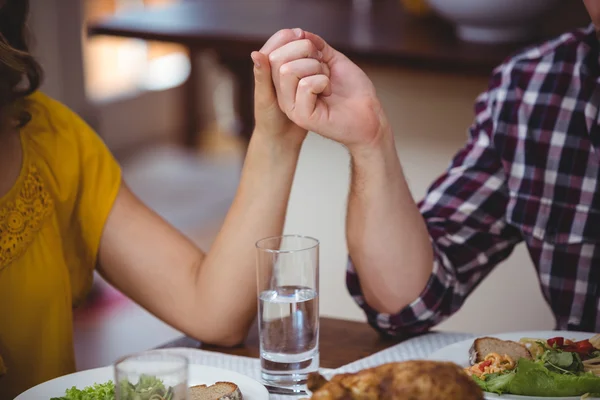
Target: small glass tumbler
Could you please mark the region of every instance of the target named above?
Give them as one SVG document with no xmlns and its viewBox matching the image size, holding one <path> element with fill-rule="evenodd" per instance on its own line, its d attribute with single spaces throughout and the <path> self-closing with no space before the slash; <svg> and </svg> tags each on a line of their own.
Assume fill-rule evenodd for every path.
<svg viewBox="0 0 600 400">
<path fill-rule="evenodd" d="M 145 398 L 168 400 L 189 400 L 188 378 L 189 366 L 187 358 L 156 351 L 151 351 L 125 357 L 119 360 L 114 366 L 115 380 L 115 394 L 116 400 L 131 400 Z"/>
</svg>

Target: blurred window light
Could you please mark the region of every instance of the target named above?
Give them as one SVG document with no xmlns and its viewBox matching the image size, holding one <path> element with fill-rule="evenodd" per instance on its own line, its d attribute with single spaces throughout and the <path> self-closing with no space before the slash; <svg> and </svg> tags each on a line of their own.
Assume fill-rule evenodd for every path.
<svg viewBox="0 0 600 400">
<path fill-rule="evenodd" d="M 165 90 L 178 86 L 185 82 L 190 72 L 190 65 L 188 53 L 185 47 L 174 44 L 142 41 L 142 40 L 104 36 L 88 37 L 85 33 L 85 26 L 90 21 L 111 16 L 123 12 L 174 3 L 179 0 L 86 0 L 84 10 L 83 50 L 85 74 L 85 87 L 88 97 L 94 101 L 109 101 L 114 98 L 131 97 L 143 92 Z"/>
</svg>

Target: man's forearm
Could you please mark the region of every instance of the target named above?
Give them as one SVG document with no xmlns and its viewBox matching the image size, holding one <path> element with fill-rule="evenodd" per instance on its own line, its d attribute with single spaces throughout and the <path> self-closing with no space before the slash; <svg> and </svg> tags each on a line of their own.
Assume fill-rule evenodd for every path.
<svg viewBox="0 0 600 400">
<path fill-rule="evenodd" d="M 388 130 L 382 134 L 378 142 L 367 147 L 351 149 L 352 174 L 347 217 L 347 238 L 350 255 L 360 279 L 363 293 L 370 306 L 383 313 L 396 313 L 417 298 L 425 286 L 432 271 L 433 257 L 429 236 L 425 223 L 414 201 L 404 176 L 394 145 L 393 134 Z"/>
</svg>

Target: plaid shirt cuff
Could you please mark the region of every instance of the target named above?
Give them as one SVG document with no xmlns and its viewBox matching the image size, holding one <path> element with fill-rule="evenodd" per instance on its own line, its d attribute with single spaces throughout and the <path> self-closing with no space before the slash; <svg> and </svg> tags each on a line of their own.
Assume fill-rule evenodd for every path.
<svg viewBox="0 0 600 400">
<path fill-rule="evenodd" d="M 432 274 L 420 296 L 399 312 L 394 314 L 379 313 L 366 302 L 360 284 L 360 280 L 350 257 L 348 259 L 346 281 L 348 290 L 353 298 L 366 314 L 368 322 L 377 330 L 387 335 L 394 336 L 424 332 L 446 319 L 452 312 L 451 306 L 453 302 L 453 287 L 456 279 L 451 272 L 452 268 L 448 259 L 443 257 L 442 253 L 437 250 L 433 242 L 434 252 L 434 261 Z"/>
</svg>

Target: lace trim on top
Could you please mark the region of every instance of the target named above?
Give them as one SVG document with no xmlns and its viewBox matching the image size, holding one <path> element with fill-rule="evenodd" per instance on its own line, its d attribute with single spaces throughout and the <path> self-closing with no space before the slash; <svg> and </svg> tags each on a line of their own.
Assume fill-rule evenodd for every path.
<svg viewBox="0 0 600 400">
<path fill-rule="evenodd" d="M 25 179 L 21 180 L 19 188 L 8 198 L 0 202 L 0 271 L 9 265 L 23 254 L 34 239 L 36 234 L 40 231 L 46 218 L 50 213 L 53 207 L 53 202 L 36 167 L 32 165 L 27 168 Z"/>
</svg>

